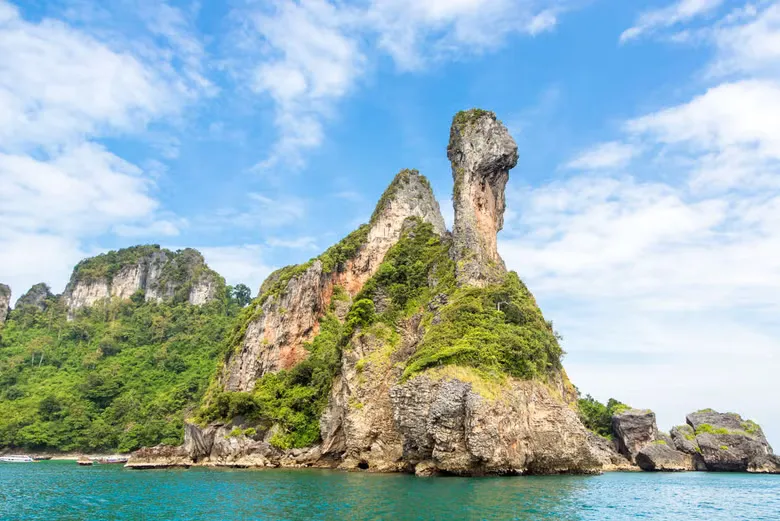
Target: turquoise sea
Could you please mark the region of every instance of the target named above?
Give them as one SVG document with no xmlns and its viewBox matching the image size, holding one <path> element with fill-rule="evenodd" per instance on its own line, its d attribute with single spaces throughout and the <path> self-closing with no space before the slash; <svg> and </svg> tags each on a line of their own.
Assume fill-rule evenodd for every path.
<svg viewBox="0 0 780 521">
<path fill-rule="evenodd" d="M 636 473 L 610 473 L 597 476 L 518 477 L 496 478 L 419 478 L 406 475 L 383 475 L 312 470 L 215 470 L 207 469 L 140 471 L 126 470 L 117 465 L 80 467 L 73 462 L 45 462 L 28 464 L 0 464 L 0 520 L 175 520 L 200 521 L 329 519 L 340 520 L 458 520 L 462 519 L 567 520 L 751 520 L 780 520 L 780 476 L 700 473 L 666 474 Z"/>
</svg>

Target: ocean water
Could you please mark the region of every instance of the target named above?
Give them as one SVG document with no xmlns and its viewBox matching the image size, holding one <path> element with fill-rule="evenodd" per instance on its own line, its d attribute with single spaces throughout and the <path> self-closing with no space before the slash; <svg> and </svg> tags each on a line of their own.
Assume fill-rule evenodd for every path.
<svg viewBox="0 0 780 521">
<path fill-rule="evenodd" d="M 0 520 L 176 520 L 199 521 L 331 519 L 338 520 L 507 520 L 707 520 L 780 520 L 780 476 L 701 473 L 663 474 L 641 473 L 610 473 L 599 476 L 514 477 L 499 478 L 418 478 L 406 475 L 383 475 L 313 470 L 216 470 L 210 469 L 130 471 L 118 465 L 79 467 L 73 462 L 44 462 L 28 464 L 0 463 Z"/>
</svg>

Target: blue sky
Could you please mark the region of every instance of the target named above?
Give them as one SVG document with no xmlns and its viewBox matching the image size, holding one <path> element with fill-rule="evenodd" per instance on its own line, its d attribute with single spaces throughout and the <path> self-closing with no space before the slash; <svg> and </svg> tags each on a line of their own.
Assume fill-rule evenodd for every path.
<svg viewBox="0 0 780 521">
<path fill-rule="evenodd" d="M 446 157 L 449 123 L 455 111 L 476 106 L 496 111 L 518 141 L 520 162 L 509 178 L 507 222 L 498 243 L 509 267 L 519 272 L 564 337 L 567 370 L 582 391 L 656 409 L 662 428 L 682 422 L 685 413 L 703 407 L 738 411 L 763 423 L 771 439 L 780 444 L 780 410 L 777 405 L 780 329 L 780 1 L 708 0 L 429 0 L 168 2 L 128 0 L 107 3 L 78 0 L 0 2 L 0 277 L 18 295 L 42 279 L 61 292 L 74 264 L 85 255 L 139 243 L 198 247 L 230 283 L 245 282 L 255 288 L 273 268 L 309 259 L 367 219 L 378 197 L 398 169 L 415 167 L 430 178 L 447 218 L 451 220 L 451 173 Z"/>
</svg>

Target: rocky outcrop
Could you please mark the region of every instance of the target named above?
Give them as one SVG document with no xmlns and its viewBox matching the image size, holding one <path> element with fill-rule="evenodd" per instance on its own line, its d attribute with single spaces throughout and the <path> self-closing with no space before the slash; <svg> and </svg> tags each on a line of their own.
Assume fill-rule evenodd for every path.
<svg viewBox="0 0 780 521">
<path fill-rule="evenodd" d="M 10 287 L 4 284 L 0 284 L 0 325 L 3 325 L 5 321 L 10 310 L 11 291 Z"/>
<path fill-rule="evenodd" d="M 780 465 L 764 435 L 760 426 L 753 422 L 744 420 L 740 415 L 733 413 L 721 413 L 711 410 L 705 410 L 687 415 L 686 420 L 695 435 L 694 440 L 689 440 L 694 444 L 694 450 L 701 455 L 707 471 L 746 471 L 780 473 Z"/>
<path fill-rule="evenodd" d="M 175 447 L 167 445 L 160 445 L 153 447 L 145 447 L 132 453 L 128 461 L 125 465 L 126 468 L 141 470 L 148 469 L 179 468 L 188 468 L 192 466 L 193 462 L 186 452 L 183 447 Z"/>
<path fill-rule="evenodd" d="M 221 387 L 230 391 L 251 391 L 259 377 L 267 373 L 293 367 L 308 355 L 304 345 L 318 333 L 319 321 L 330 307 L 336 286 L 350 298 L 355 296 L 378 268 L 387 252 L 399 239 L 405 222 L 411 216 L 432 224 L 437 234 L 444 235 L 446 231 L 440 209 L 427 180 L 416 171 L 404 170 L 397 175 L 380 200 L 369 224 L 365 225 L 319 257 L 303 265 L 285 268 L 272 275 L 262 286 L 259 297 L 253 304 L 256 310 L 245 325 L 245 332 L 223 369 L 221 375 Z"/>
<path fill-rule="evenodd" d="M 637 452 L 635 459 L 637 464 L 642 470 L 649 471 L 688 471 L 696 469 L 692 456 L 674 449 L 661 439 L 657 441 L 645 446 Z"/>
<path fill-rule="evenodd" d="M 475 286 L 483 286 L 493 282 L 499 282 L 505 270 L 504 264 L 497 251 L 497 232 L 502 229 L 505 206 L 505 189 L 510 171 L 518 161 L 517 146 L 505 127 L 492 112 L 475 109 L 458 113 L 453 120 L 447 153 L 452 165 L 454 184 L 453 198 L 455 214 L 453 231 L 454 241 L 454 255 L 457 261 L 457 276 L 460 283 Z"/>
<path fill-rule="evenodd" d="M 173 252 L 154 246 L 138 246 L 122 250 L 114 251 L 84 260 L 77 265 L 63 295 L 70 315 L 80 308 L 92 306 L 98 301 L 110 298 L 128 299 L 137 295 L 148 301 L 185 301 L 197 306 L 221 298 L 225 286 L 223 277 L 207 267 L 201 254 L 192 248 Z"/>
<path fill-rule="evenodd" d="M 46 309 L 47 304 L 47 300 L 54 297 L 48 285 L 44 283 L 39 283 L 34 285 L 24 294 L 17 300 L 15 308 L 17 309 L 30 308 L 36 308 L 42 311 Z"/>
<path fill-rule="evenodd" d="M 612 431 L 615 438 L 617 450 L 632 462 L 636 462 L 636 456 L 642 448 L 654 441 L 658 438 L 658 431 L 656 425 L 655 415 L 652 411 L 646 410 L 630 409 L 617 414 L 612 417 Z"/>
<path fill-rule="evenodd" d="M 411 465 L 423 464 L 427 469 L 435 468 L 439 472 L 458 475 L 588 473 L 601 471 L 601 462 L 589 442 L 590 436 L 572 409 L 544 384 L 537 381 L 510 380 L 497 397 L 484 396 L 475 390 L 472 385 L 457 378 L 434 379 L 424 374 L 393 388 L 391 393 L 395 423 L 403 436 L 403 457 Z"/>
</svg>

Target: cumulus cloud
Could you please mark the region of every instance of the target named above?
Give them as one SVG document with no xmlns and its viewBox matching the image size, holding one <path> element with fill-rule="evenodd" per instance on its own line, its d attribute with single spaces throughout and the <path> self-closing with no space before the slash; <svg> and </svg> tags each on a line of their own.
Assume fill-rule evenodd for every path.
<svg viewBox="0 0 780 521">
<path fill-rule="evenodd" d="M 208 93 L 211 85 L 202 77 L 202 49 L 189 31 L 180 12 L 164 3 L 139 2 L 134 12 L 148 14 L 149 26 L 135 38 L 128 38 L 101 23 L 112 18 L 99 13 L 88 16 L 74 8 L 68 12 L 76 24 L 45 17 L 35 21 L 26 20 L 14 4 L 0 0 L 0 219 L 4 223 L 0 233 L 0 271 L 17 295 L 42 277 L 56 289 L 78 259 L 93 249 L 83 243 L 108 231 L 134 237 L 146 233 L 172 235 L 178 232 L 175 218 L 160 218 L 160 203 L 156 200 L 154 174 L 124 159 L 96 140 L 104 137 L 135 136 L 151 122 L 177 117 L 189 101 Z M 175 152 L 167 145 L 168 156 Z"/>
<path fill-rule="evenodd" d="M 240 12 L 248 21 L 243 26 L 239 47 L 246 56 L 236 62 L 235 68 L 249 73 L 238 72 L 255 93 L 269 97 L 274 103 L 276 125 L 279 137 L 268 157 L 256 166 L 260 172 L 277 166 L 300 167 L 304 162 L 305 152 L 320 145 L 325 137 L 324 122 L 333 116 L 337 102 L 351 92 L 383 54 L 388 54 L 400 71 L 418 70 L 432 62 L 457 59 L 498 48 L 512 34 L 536 35 L 552 29 L 570 2 L 566 0 L 440 0 L 421 2 L 414 0 L 373 0 L 349 4 L 324 0 L 264 4 L 261 8 L 252 3 Z"/>
</svg>

